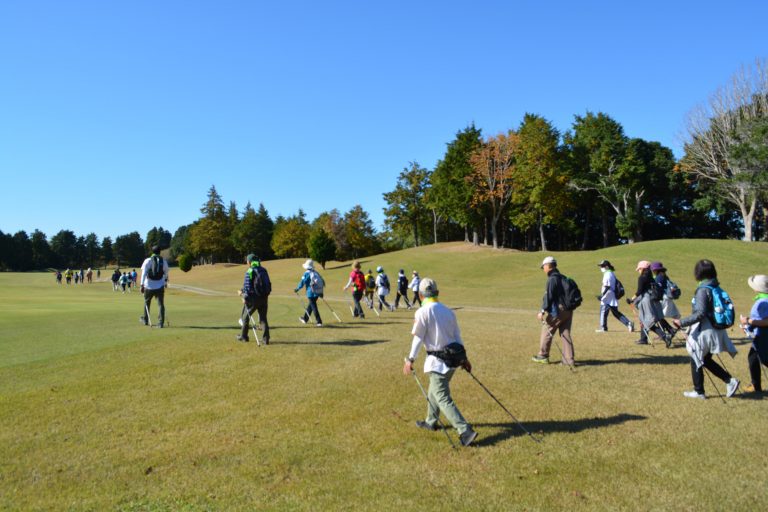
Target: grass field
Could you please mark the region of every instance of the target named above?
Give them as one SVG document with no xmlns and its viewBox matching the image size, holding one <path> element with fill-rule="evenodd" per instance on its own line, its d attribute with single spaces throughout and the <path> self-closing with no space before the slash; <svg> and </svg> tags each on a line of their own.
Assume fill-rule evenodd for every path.
<svg viewBox="0 0 768 512">
<path fill-rule="evenodd" d="M 452 388 L 459 407 L 480 434 L 475 447 L 453 451 L 443 434 L 416 430 L 413 422 L 424 417 L 426 406 L 413 379 L 400 373 L 409 346 L 413 312 L 402 310 L 353 322 L 341 289 L 349 272 L 349 263 L 330 263 L 324 273 L 329 303 L 345 322 L 339 324 L 322 303 L 323 329 L 299 324 L 300 301 L 291 293 L 302 272 L 299 260 L 265 262 L 274 283 L 269 312 L 273 343 L 268 348 L 234 342 L 241 305 L 234 291 L 241 285 L 245 265 L 214 265 L 182 273 L 174 268 L 166 300 L 170 329 L 140 327 L 141 295 L 113 293 L 109 282 L 57 287 L 52 274 L 0 274 L 0 509 L 5 510 L 664 510 L 761 510 L 768 504 L 768 466 L 762 445 L 768 414 L 768 400 L 740 394 L 723 404 L 707 379 L 708 401 L 684 399 L 682 391 L 692 388 L 686 349 L 642 346 L 611 317 L 608 334 L 596 334 L 598 302 L 590 298 L 600 290 L 599 260 L 609 258 L 631 294 L 636 278 L 634 267 L 638 259 L 662 259 L 684 292 L 677 305 L 686 314 L 695 285 L 691 271 L 698 257 L 712 258 L 740 314 L 750 309 L 752 292 L 745 283 L 748 275 L 766 272 L 767 245 L 760 243 L 679 240 L 638 244 L 591 252 L 555 253 L 562 271 L 578 280 L 587 301 L 574 315 L 577 369 L 529 362 L 537 348 L 540 327 L 535 317 L 545 282 L 539 264 L 544 254 L 475 248 L 459 243 L 412 249 L 365 260 L 363 268 L 383 265 L 392 280 L 400 267 L 437 279 L 443 303 L 455 308 L 476 376 L 531 430 L 544 438 L 536 444 L 463 371 L 456 374 Z M 723 358 L 727 368 L 746 384 L 748 343 L 735 328 L 731 333 L 740 352 L 735 359 Z"/>
</svg>

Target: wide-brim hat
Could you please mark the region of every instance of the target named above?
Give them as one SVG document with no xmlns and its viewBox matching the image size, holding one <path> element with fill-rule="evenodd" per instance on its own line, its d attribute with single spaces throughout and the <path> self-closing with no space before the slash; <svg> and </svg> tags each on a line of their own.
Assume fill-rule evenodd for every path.
<svg viewBox="0 0 768 512">
<path fill-rule="evenodd" d="M 651 263 L 650 267 L 652 271 L 659 272 L 659 271 L 666 272 L 667 270 L 660 261 L 655 261 Z"/>
<path fill-rule="evenodd" d="M 636 270 L 637 271 L 650 268 L 651 264 L 649 261 L 645 260 L 640 260 L 637 265 Z"/>
<path fill-rule="evenodd" d="M 306 270 L 314 269 L 314 263 L 312 259 L 307 259 L 302 265 L 302 267 Z"/>
<path fill-rule="evenodd" d="M 768 275 L 755 275 L 748 278 L 747 282 L 750 288 L 759 293 L 768 293 Z"/>
</svg>

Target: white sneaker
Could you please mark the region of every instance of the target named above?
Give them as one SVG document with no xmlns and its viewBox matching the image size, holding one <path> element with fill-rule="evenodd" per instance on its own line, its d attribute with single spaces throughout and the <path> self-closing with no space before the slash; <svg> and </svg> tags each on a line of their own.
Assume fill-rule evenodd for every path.
<svg viewBox="0 0 768 512">
<path fill-rule="evenodd" d="M 607 329 L 606 329 L 601 328 L 594 331 L 597 333 L 609 332 L 607 330 Z"/>
<path fill-rule="evenodd" d="M 634 323 L 631 321 L 630 321 L 627 327 L 629 332 L 634 332 Z"/>
<path fill-rule="evenodd" d="M 730 381 L 727 383 L 726 390 L 726 395 L 727 397 L 731 397 L 735 394 L 739 387 L 740 383 L 740 381 L 733 377 L 732 377 Z"/>
<path fill-rule="evenodd" d="M 307 319 L 306 321 L 303 317 L 300 317 L 299 320 L 302 324 L 306 324 L 307 323 Z"/>
<path fill-rule="evenodd" d="M 683 394 L 684 396 L 689 398 L 706 399 L 706 397 L 704 394 L 700 394 L 694 390 L 695 391 L 685 391 Z"/>
<path fill-rule="evenodd" d="M 242 327 L 243 325 L 243 321 L 241 317 L 239 320 L 238 318 L 238 324 Z"/>
</svg>

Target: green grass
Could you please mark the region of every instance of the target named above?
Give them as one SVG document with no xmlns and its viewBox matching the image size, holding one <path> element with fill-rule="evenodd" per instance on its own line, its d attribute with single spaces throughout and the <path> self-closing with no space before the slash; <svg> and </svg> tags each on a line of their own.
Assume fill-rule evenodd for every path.
<svg viewBox="0 0 768 512">
<path fill-rule="evenodd" d="M 478 446 L 453 453 L 443 434 L 422 432 L 412 425 L 425 414 L 425 404 L 412 378 L 401 374 L 402 359 L 409 349 L 412 312 L 399 311 L 353 323 L 340 289 L 349 273 L 349 263 L 329 263 L 325 276 L 329 303 L 346 323 L 337 325 L 325 304 L 320 306 L 327 327 L 319 329 L 299 324 L 300 302 L 291 293 L 301 273 L 300 260 L 265 262 L 275 284 L 270 306 L 273 345 L 262 347 L 234 342 L 240 305 L 235 293 L 246 267 L 219 265 L 171 274 L 171 283 L 214 290 L 217 295 L 201 295 L 174 288 L 167 296 L 169 330 L 140 327 L 141 297 L 111 292 L 111 283 L 57 287 L 51 274 L 0 274 L 0 509 L 7 510 L 521 510 L 759 510 L 768 500 L 762 444 L 768 401 L 734 398 L 723 405 L 707 380 L 708 401 L 685 400 L 680 393 L 691 386 L 686 350 L 634 346 L 635 337 L 610 318 L 610 335 L 596 335 L 597 300 L 589 300 L 576 312 L 574 334 L 578 367 L 574 373 L 559 365 L 541 366 L 529 362 L 538 345 L 539 326 L 535 318 L 545 280 L 538 266 L 544 254 L 473 248 L 460 244 L 444 244 L 383 255 L 363 262 L 364 269 L 382 264 L 393 279 L 399 267 L 437 278 L 443 302 L 456 310 L 476 375 L 527 427 L 543 436 L 541 445 L 529 440 L 468 375 L 459 372 L 452 387 L 459 407 L 480 434 Z M 662 259 L 685 294 L 677 304 L 685 313 L 695 285 L 691 272 L 697 258 L 711 257 L 740 313 L 749 310 L 752 294 L 745 277 L 765 271 L 766 244 L 728 241 L 665 241 L 580 253 L 556 253 L 562 271 L 578 280 L 586 298 L 596 294 L 600 285 L 597 261 L 611 259 L 630 294 L 635 282 L 634 266 L 639 259 Z M 745 343 L 734 329 L 739 356 L 724 363 L 742 382 L 748 382 Z"/>
</svg>

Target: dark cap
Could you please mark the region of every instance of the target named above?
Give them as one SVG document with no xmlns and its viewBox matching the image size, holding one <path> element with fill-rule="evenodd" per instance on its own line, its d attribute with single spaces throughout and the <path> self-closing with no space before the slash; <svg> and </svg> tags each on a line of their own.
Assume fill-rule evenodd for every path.
<svg viewBox="0 0 768 512">
<path fill-rule="evenodd" d="M 153 254 L 159 254 L 161 249 L 159 245 L 153 245 L 151 249 Z"/>
<path fill-rule="evenodd" d="M 613 268 L 612 264 L 607 260 L 603 260 L 597 265 L 600 267 L 604 267 Z"/>
<path fill-rule="evenodd" d="M 252 253 L 247 255 L 246 259 L 248 263 L 252 263 L 254 262 L 258 263 L 260 261 L 258 256 L 256 256 L 256 255 Z"/>
</svg>

